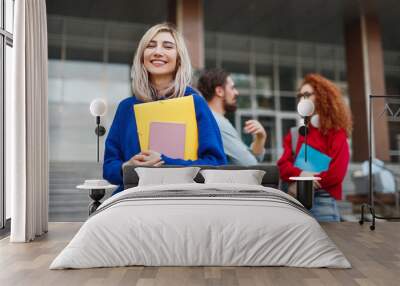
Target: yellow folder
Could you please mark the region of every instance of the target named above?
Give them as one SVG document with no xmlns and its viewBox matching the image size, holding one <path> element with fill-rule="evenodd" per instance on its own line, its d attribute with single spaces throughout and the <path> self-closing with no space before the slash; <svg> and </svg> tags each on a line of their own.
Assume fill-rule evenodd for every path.
<svg viewBox="0 0 400 286">
<path fill-rule="evenodd" d="M 196 116 L 195 112 L 193 96 L 185 96 L 183 97 L 139 104 L 134 104 L 134 112 L 136 119 L 138 134 L 140 145 L 142 151 L 147 151 L 149 145 L 150 123 L 153 122 L 160 122 L 183 123 L 186 125 L 184 160 L 197 160 L 198 142 L 198 133 Z"/>
</svg>

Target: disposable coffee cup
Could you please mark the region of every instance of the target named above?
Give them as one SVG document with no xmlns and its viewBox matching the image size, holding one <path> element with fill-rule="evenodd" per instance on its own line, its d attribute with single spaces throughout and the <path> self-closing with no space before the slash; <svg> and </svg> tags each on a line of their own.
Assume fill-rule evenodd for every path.
<svg viewBox="0 0 400 286">
<path fill-rule="evenodd" d="M 311 209 L 313 205 L 314 191 L 313 185 L 313 181 L 297 181 L 297 200 L 301 202 L 304 206 L 305 208 L 310 209 Z"/>
</svg>

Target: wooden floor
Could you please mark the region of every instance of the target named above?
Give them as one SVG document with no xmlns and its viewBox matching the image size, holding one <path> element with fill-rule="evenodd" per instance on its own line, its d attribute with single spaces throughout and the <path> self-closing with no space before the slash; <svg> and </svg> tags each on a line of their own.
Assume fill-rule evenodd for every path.
<svg viewBox="0 0 400 286">
<path fill-rule="evenodd" d="M 323 227 L 332 239 L 344 253 L 354 267 L 348 270 L 328 269 L 312 269 L 281 267 L 136 267 L 108 268 L 81 270 L 48 270 L 49 264 L 79 229 L 82 223 L 50 223 L 49 233 L 43 237 L 31 243 L 25 244 L 10 244 L 8 237 L 0 241 L 0 285 L 4 286 L 13 285 L 54 285 L 58 286 L 65 285 L 71 286 L 78 285 L 138 285 L 142 286 L 159 285 L 175 286 L 184 285 L 247 285 L 251 286 L 272 285 L 380 285 L 385 286 L 400 285 L 400 223 L 378 223 L 377 228 L 374 232 L 369 230 L 368 225 L 360 226 L 356 223 L 342 223 L 324 224 Z"/>
</svg>

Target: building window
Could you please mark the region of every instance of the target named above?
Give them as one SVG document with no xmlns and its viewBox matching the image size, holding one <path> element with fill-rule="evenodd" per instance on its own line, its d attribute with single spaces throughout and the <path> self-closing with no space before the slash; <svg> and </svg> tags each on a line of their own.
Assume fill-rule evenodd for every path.
<svg viewBox="0 0 400 286">
<path fill-rule="evenodd" d="M 240 94 L 237 99 L 238 109 L 235 114 L 230 114 L 229 117 L 245 143 L 250 144 L 252 139 L 249 135 L 242 132 L 243 122 L 247 119 L 254 118 L 259 120 L 264 126 L 268 134 L 265 162 L 275 162 L 282 155 L 283 138 L 292 127 L 297 125 L 299 116 L 296 111 L 297 102 L 295 94 L 304 76 L 309 73 L 320 73 L 336 83 L 340 87 L 347 99 L 346 70 L 342 46 L 274 39 L 222 33 L 218 32 L 205 32 L 206 68 L 221 67 L 231 73 Z"/>
<path fill-rule="evenodd" d="M 6 100 L 10 97 L 11 89 L 11 79 L 12 57 L 13 35 L 14 5 L 14 0 L 0 0 L 0 228 L 4 228 L 6 220 L 11 217 L 10 208 L 10 194 L 6 192 L 5 183 L 5 120 L 4 122 Z"/>
<path fill-rule="evenodd" d="M 385 77 L 386 95 L 400 95 L 400 53 L 397 51 L 390 51 L 384 50 L 384 67 Z M 396 163 L 400 162 L 400 123 L 398 117 L 398 110 L 400 110 L 400 103 L 398 99 L 391 99 L 386 101 L 386 103 L 391 109 L 393 114 L 388 113 L 388 115 L 395 115 L 395 116 L 388 117 L 388 121 L 390 149 L 389 152 L 390 156 L 390 160 L 392 163 Z"/>
</svg>

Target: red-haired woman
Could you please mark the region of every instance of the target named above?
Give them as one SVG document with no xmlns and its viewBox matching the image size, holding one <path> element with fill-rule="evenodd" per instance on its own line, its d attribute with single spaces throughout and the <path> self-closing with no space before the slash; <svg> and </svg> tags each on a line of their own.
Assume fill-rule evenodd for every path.
<svg viewBox="0 0 400 286">
<path fill-rule="evenodd" d="M 296 134 L 297 140 L 292 146 L 292 132 L 286 135 L 284 141 L 284 152 L 278 163 L 281 179 L 289 184 L 289 193 L 295 196 L 296 192 L 295 184 L 289 180 L 289 177 L 296 176 L 308 176 L 312 175 L 320 177 L 321 181 L 314 181 L 315 192 L 313 209 L 312 207 L 311 211 L 318 221 L 340 221 L 340 215 L 337 207 L 336 200 L 340 200 L 342 196 L 342 185 L 348 166 L 350 157 L 349 152 L 348 137 L 351 135 L 352 123 L 350 112 L 343 100 L 340 90 L 330 81 L 318 74 L 308 74 L 304 79 L 298 95 L 298 100 L 305 98 L 312 100 L 315 107 L 315 111 L 311 119 L 308 130 L 307 141 L 308 145 L 330 157 L 331 159 L 328 170 L 322 172 L 317 174 L 301 170 L 294 165 L 295 160 L 297 155 L 305 141 L 304 135 Z"/>
</svg>

